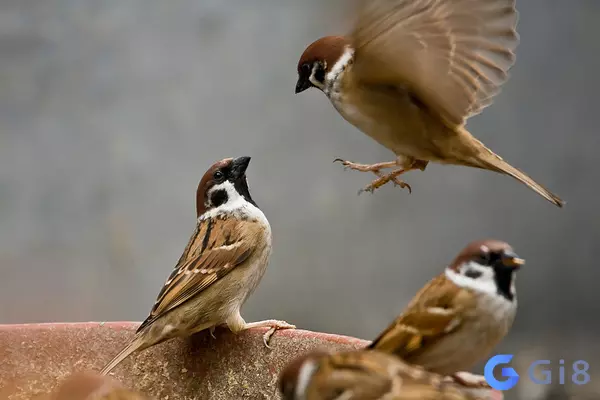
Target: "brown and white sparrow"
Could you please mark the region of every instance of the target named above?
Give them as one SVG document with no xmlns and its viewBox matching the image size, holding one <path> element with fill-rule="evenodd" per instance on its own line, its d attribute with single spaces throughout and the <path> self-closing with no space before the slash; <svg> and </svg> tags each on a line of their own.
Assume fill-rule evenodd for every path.
<svg viewBox="0 0 600 400">
<path fill-rule="evenodd" d="M 519 170 L 510 165 L 474 137 L 466 128 L 467 119 L 481 112 L 492 100 L 508 77 L 508 71 L 515 61 L 514 51 L 519 40 L 515 29 L 518 15 L 513 0 L 361 0 L 353 30 L 346 36 L 329 36 L 319 39 L 306 48 L 299 61 L 296 94 L 314 86 L 323 91 L 340 114 L 361 131 L 395 153 L 396 161 L 365 165 L 341 160 L 346 167 L 361 171 L 371 171 L 379 177 L 364 189 L 372 191 L 390 181 L 411 188 L 397 177 L 410 169 L 425 169 L 429 161 L 485 169 L 508 175 L 520 181 L 560 208 L 564 204 L 562 200 Z M 381 169 L 400 167 L 385 176 Z"/>
<path fill-rule="evenodd" d="M 296 328 L 284 321 L 270 320 L 248 323 L 240 316 L 240 308 L 258 285 L 266 269 L 271 253 L 272 234 L 269 223 L 250 195 L 245 173 L 251 157 L 221 160 L 210 167 L 199 183 L 196 202 L 197 214 L 197 226 L 177 264 L 159 294 L 150 314 L 138 329 L 135 337 L 100 373 L 106 374 L 131 353 L 146 348 L 175 337 L 187 336 L 206 329 L 213 330 L 216 326 L 226 324 L 233 333 L 255 327 L 271 327 L 264 337 L 265 346 L 276 329 Z"/>
<path fill-rule="evenodd" d="M 422 367 L 409 365 L 396 357 L 375 351 L 355 351 L 333 354 L 314 352 L 300 357 L 284 368 L 279 379 L 279 388 L 283 396 L 283 400 L 433 400 L 463 400 L 490 399 L 491 392 L 487 390 L 468 389 L 445 379 L 440 375 L 426 371 Z"/>
<path fill-rule="evenodd" d="M 368 348 L 398 356 L 409 363 L 419 365 L 430 371 L 444 375 L 452 375 L 470 368 L 485 357 L 507 334 L 513 322 L 517 308 L 515 272 L 524 264 L 524 260 L 518 257 L 507 243 L 494 240 L 486 240 L 470 243 L 444 271 L 419 291 L 399 317 L 370 344 Z M 463 381 L 460 377 L 456 376 L 457 381 Z"/>
<path fill-rule="evenodd" d="M 95 374 L 89 373 L 77 373 L 66 379 L 52 394 L 48 400 L 150 400 L 150 398 L 135 391 L 125 388 L 118 382 L 113 379 Z"/>
</svg>

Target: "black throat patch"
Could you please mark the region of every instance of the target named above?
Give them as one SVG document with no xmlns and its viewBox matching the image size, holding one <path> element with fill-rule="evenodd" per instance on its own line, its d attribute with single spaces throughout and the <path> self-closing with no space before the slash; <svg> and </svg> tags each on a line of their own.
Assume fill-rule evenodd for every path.
<svg viewBox="0 0 600 400">
<path fill-rule="evenodd" d="M 513 277 L 513 271 L 509 269 L 505 268 L 496 268 L 494 278 L 497 286 L 498 294 L 504 297 L 510 301 L 513 301 L 514 296 L 511 292 L 512 281 Z"/>
<path fill-rule="evenodd" d="M 245 200 L 258 208 L 257 204 L 255 203 L 250 194 L 246 178 L 245 176 L 242 176 L 234 182 L 233 181 L 235 190 L 245 199 Z"/>
</svg>

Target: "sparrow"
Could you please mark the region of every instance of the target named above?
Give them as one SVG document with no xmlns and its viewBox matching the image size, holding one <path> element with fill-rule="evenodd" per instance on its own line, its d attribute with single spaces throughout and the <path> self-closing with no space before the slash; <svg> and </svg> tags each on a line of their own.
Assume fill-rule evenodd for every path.
<svg viewBox="0 0 600 400">
<path fill-rule="evenodd" d="M 284 400 L 416 400 L 471 400 L 489 398 L 490 391 L 468 389 L 447 380 L 442 376 L 425 370 L 421 367 L 408 364 L 393 356 L 375 351 L 355 351 L 330 354 L 322 352 L 312 352 L 298 358 L 285 367 L 279 377 L 278 386 Z M 489 395 L 486 397 L 478 397 L 485 393 Z"/>
<path fill-rule="evenodd" d="M 150 398 L 124 387 L 115 380 L 95 374 L 89 373 L 77 373 L 66 379 L 50 396 L 48 400 L 150 400 Z"/>
<path fill-rule="evenodd" d="M 443 272 L 428 283 L 419 291 L 399 317 L 370 344 L 367 348 L 398 356 L 408 363 L 422 366 L 429 371 L 444 375 L 454 375 L 455 380 L 466 385 L 470 384 L 457 373 L 470 368 L 489 354 L 508 332 L 516 315 L 517 305 L 515 273 L 524 263 L 507 243 L 495 240 L 486 240 L 470 243 Z"/>
<path fill-rule="evenodd" d="M 251 157 L 240 157 L 235 159 L 229 158 L 217 162 L 208 169 L 198 185 L 196 199 L 197 225 L 182 255 L 162 288 L 148 317 L 139 327 L 134 338 L 100 373 L 106 374 L 131 353 L 142 350 L 172 338 L 186 336 L 208 329 L 212 333 L 216 326 L 225 325 L 234 333 L 257 327 L 270 327 L 263 339 L 267 347 L 271 335 L 278 329 L 292 329 L 296 327 L 284 321 L 270 320 L 248 323 L 240 316 L 240 309 L 259 283 L 266 269 L 272 251 L 272 236 L 269 222 L 250 195 L 245 173 Z"/>
<path fill-rule="evenodd" d="M 508 78 L 508 70 L 513 66 L 519 38 L 515 29 L 518 17 L 514 0 L 360 0 L 356 20 L 351 32 L 345 36 L 329 36 L 318 39 L 307 47 L 301 56 L 297 66 L 298 77 L 295 92 L 300 93 L 312 87 L 322 90 L 342 117 L 396 155 L 396 160 L 368 165 L 337 159 L 350 169 L 374 173 L 379 177 L 362 190 L 372 191 L 391 181 L 411 191 L 410 186 L 397 178 L 407 171 L 426 168 L 429 162 L 478 168 L 512 176 L 557 206 L 562 207 L 565 202 L 524 173 L 506 162 L 473 136 L 466 128 L 466 121 L 488 106 Z M 383 175 L 382 170 L 396 167 L 392 172 Z"/>
</svg>

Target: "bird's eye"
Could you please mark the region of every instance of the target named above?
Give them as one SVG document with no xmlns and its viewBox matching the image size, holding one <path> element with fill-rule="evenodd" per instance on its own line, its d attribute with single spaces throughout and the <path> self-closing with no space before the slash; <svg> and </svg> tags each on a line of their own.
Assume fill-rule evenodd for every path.
<svg viewBox="0 0 600 400">
<path fill-rule="evenodd" d="M 479 259 L 480 264 L 485 265 L 489 265 L 491 262 L 491 257 L 490 253 L 486 252 L 480 254 Z"/>
<path fill-rule="evenodd" d="M 302 74 L 305 75 L 310 75 L 311 69 L 309 65 L 310 64 L 303 64 L 301 67 Z"/>
<path fill-rule="evenodd" d="M 219 180 L 223 179 L 224 175 L 220 170 L 218 170 L 214 172 L 213 176 L 215 180 Z"/>
</svg>

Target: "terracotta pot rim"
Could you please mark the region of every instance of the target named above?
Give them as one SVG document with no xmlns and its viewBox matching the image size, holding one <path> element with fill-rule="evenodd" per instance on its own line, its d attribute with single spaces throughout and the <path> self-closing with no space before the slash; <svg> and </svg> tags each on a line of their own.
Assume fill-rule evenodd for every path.
<svg viewBox="0 0 600 400">
<path fill-rule="evenodd" d="M 142 323 L 138 321 L 87 321 L 83 322 L 52 322 L 30 323 L 8 324 L 0 324 L 0 331 L 27 329 L 55 329 L 80 328 L 87 329 L 100 328 L 117 329 L 115 330 L 136 328 Z M 318 338 L 328 342 L 330 341 L 338 343 L 351 344 L 368 343 L 366 340 L 346 335 L 322 332 L 300 329 L 285 329 L 277 332 L 278 336 L 305 338 Z M 254 328 L 249 331 L 261 331 L 266 332 L 268 328 Z"/>
</svg>

